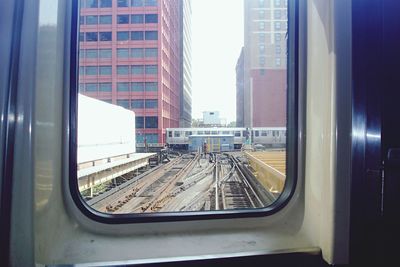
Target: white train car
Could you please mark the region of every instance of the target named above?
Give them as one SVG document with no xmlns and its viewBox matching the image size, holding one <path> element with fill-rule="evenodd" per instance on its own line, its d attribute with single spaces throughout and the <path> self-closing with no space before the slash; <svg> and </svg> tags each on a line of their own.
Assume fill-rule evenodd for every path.
<svg viewBox="0 0 400 267">
<path fill-rule="evenodd" d="M 211 128 L 167 128 L 167 145 L 170 147 L 182 149 L 187 149 L 189 144 L 189 137 L 192 135 L 234 135 L 234 148 L 239 149 L 246 143 L 259 144 L 268 147 L 284 147 L 286 143 L 286 128 L 282 127 L 259 127 L 250 129 L 242 127 L 240 128 L 215 127 Z"/>
</svg>

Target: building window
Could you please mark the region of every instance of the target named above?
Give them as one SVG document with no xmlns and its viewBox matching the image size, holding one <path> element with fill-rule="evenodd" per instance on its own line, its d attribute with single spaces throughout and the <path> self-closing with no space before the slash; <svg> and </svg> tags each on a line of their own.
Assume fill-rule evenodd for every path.
<svg viewBox="0 0 400 267">
<path fill-rule="evenodd" d="M 158 143 L 158 134 L 146 134 L 146 143 L 154 144 Z"/>
<path fill-rule="evenodd" d="M 158 15 L 156 14 L 146 14 L 145 17 L 145 23 L 158 23 Z"/>
<path fill-rule="evenodd" d="M 133 75 L 142 75 L 144 72 L 144 66 L 142 65 L 134 65 L 132 66 L 132 70 L 131 70 Z"/>
<path fill-rule="evenodd" d="M 158 89 L 158 83 L 156 82 L 146 82 L 145 85 L 145 91 L 157 91 Z"/>
<path fill-rule="evenodd" d="M 132 6 L 135 7 L 139 7 L 143 6 L 143 0 L 132 0 Z"/>
<path fill-rule="evenodd" d="M 117 2 L 117 6 L 120 7 L 128 7 L 129 5 L 128 0 L 118 0 Z"/>
<path fill-rule="evenodd" d="M 109 59 L 112 58 L 112 50 L 110 49 L 99 49 L 99 58 L 105 59 Z"/>
<path fill-rule="evenodd" d="M 98 23 L 98 16 L 86 16 L 86 24 L 89 25 L 97 25 Z"/>
<path fill-rule="evenodd" d="M 281 58 L 276 58 L 275 61 L 276 66 L 281 66 Z"/>
<path fill-rule="evenodd" d="M 117 66 L 117 75 L 129 75 L 129 66 Z"/>
<path fill-rule="evenodd" d="M 112 92 L 112 83 L 99 83 L 99 91 L 102 92 Z"/>
<path fill-rule="evenodd" d="M 149 116 L 151 117 L 146 117 L 145 120 L 145 128 L 158 128 L 158 117 L 156 116 Z"/>
<path fill-rule="evenodd" d="M 132 91 L 135 92 L 143 92 L 144 90 L 144 83 L 142 82 L 133 82 L 132 85 Z"/>
<path fill-rule="evenodd" d="M 267 136 L 267 131 L 261 131 L 261 136 L 265 136 L 263 137 Z"/>
<path fill-rule="evenodd" d="M 85 40 L 85 34 L 81 32 L 79 34 L 79 40 L 80 42 L 84 42 Z"/>
<path fill-rule="evenodd" d="M 265 57 L 261 57 L 260 56 L 259 61 L 260 66 L 264 66 L 265 64 L 266 57 L 265 59 Z"/>
<path fill-rule="evenodd" d="M 111 75 L 112 73 L 112 67 L 110 66 L 100 66 L 99 69 L 99 75 Z"/>
<path fill-rule="evenodd" d="M 281 5 L 281 0 L 274 0 L 274 6 L 276 7 L 280 7 Z"/>
<path fill-rule="evenodd" d="M 143 58 L 143 48 L 132 48 L 131 51 L 131 57 L 134 58 Z"/>
<path fill-rule="evenodd" d="M 144 107 L 144 103 L 143 99 L 135 99 L 137 100 L 132 100 L 131 103 L 133 109 L 143 109 Z"/>
<path fill-rule="evenodd" d="M 143 129 L 144 127 L 144 117 L 140 116 L 136 116 L 135 123 L 136 129 Z"/>
<path fill-rule="evenodd" d="M 84 25 L 85 23 L 85 17 L 84 16 L 80 16 L 79 23 L 80 25 Z"/>
<path fill-rule="evenodd" d="M 265 30 L 265 22 L 259 22 L 259 30 Z"/>
<path fill-rule="evenodd" d="M 128 82 L 118 82 L 117 85 L 117 91 L 122 92 L 129 92 L 130 88 L 129 89 L 130 85 Z"/>
<path fill-rule="evenodd" d="M 265 43 L 265 34 L 264 33 L 260 33 L 259 36 L 259 43 Z"/>
<path fill-rule="evenodd" d="M 154 99 L 148 99 L 150 100 L 145 100 L 145 108 L 148 109 L 153 109 L 158 107 L 158 100 Z"/>
<path fill-rule="evenodd" d="M 117 32 L 117 41 L 125 41 L 129 40 L 129 32 L 127 31 L 120 31 L 122 32 Z"/>
<path fill-rule="evenodd" d="M 265 0 L 259 0 L 259 7 L 264 7 L 265 5 Z"/>
<path fill-rule="evenodd" d="M 99 37 L 100 41 L 112 41 L 112 33 L 110 32 L 99 32 Z"/>
<path fill-rule="evenodd" d="M 85 7 L 88 8 L 97 8 L 98 6 L 98 1 L 96 0 L 87 0 L 85 1 L 86 3 Z"/>
<path fill-rule="evenodd" d="M 158 72 L 158 66 L 156 65 L 146 65 L 145 68 L 145 73 L 151 75 L 156 75 Z"/>
<path fill-rule="evenodd" d="M 100 15 L 99 18 L 99 24 L 112 24 L 112 16 L 110 15 Z"/>
<path fill-rule="evenodd" d="M 97 75 L 97 66 L 88 66 L 86 67 L 85 68 L 85 75 Z"/>
<path fill-rule="evenodd" d="M 100 0 L 100 4 L 99 7 L 102 8 L 107 8 L 112 7 L 112 0 Z"/>
<path fill-rule="evenodd" d="M 275 30 L 281 30 L 281 22 L 274 22 L 274 26 Z"/>
<path fill-rule="evenodd" d="M 259 44 L 259 53 L 261 54 L 265 54 L 265 45 L 263 44 Z"/>
<path fill-rule="evenodd" d="M 281 40 L 281 34 L 279 33 L 275 33 L 275 40 L 276 42 L 280 42 Z"/>
<path fill-rule="evenodd" d="M 129 103 L 130 101 L 126 99 L 120 99 L 118 100 L 117 101 L 117 105 L 127 109 L 130 109 L 130 103 Z"/>
<path fill-rule="evenodd" d="M 157 0 L 145 0 L 145 6 L 157 6 Z"/>
<path fill-rule="evenodd" d="M 133 14 L 135 15 L 131 15 L 131 23 L 134 24 L 142 24 L 144 21 L 144 15 L 142 14 Z"/>
<path fill-rule="evenodd" d="M 117 58 L 129 58 L 129 49 L 127 48 L 118 48 L 117 51 Z"/>
<path fill-rule="evenodd" d="M 88 92 L 97 92 L 98 90 L 98 85 L 95 83 L 87 83 L 85 87 L 85 91 Z"/>
<path fill-rule="evenodd" d="M 279 9 L 275 10 L 274 11 L 274 19 L 281 19 L 281 10 Z"/>
<path fill-rule="evenodd" d="M 117 24 L 129 24 L 129 15 L 117 15 Z"/>
<path fill-rule="evenodd" d="M 158 49 L 156 48 L 146 48 L 145 51 L 145 57 L 148 58 L 156 58 L 158 55 Z"/>
<path fill-rule="evenodd" d="M 265 69 L 260 69 L 259 72 L 260 76 L 264 76 L 265 74 Z"/>
<path fill-rule="evenodd" d="M 80 76 L 85 75 L 85 68 L 82 66 L 80 66 L 79 69 L 79 75 L 82 75 Z"/>
<path fill-rule="evenodd" d="M 275 48 L 275 53 L 277 54 L 281 54 L 281 46 L 280 45 L 276 45 Z"/>
<path fill-rule="evenodd" d="M 265 10 L 259 10 L 259 19 L 264 19 L 265 17 Z"/>
<path fill-rule="evenodd" d="M 132 31 L 131 34 L 131 40 L 144 40 L 144 36 L 143 31 Z"/>
<path fill-rule="evenodd" d="M 145 34 L 145 40 L 158 40 L 158 32 L 156 31 L 146 31 Z"/>
<path fill-rule="evenodd" d="M 85 88 L 85 85 L 83 83 L 79 83 L 79 92 L 84 92 Z"/>
<path fill-rule="evenodd" d="M 97 59 L 98 57 L 98 50 L 96 49 L 87 49 L 85 55 L 86 58 L 89 59 L 87 58 L 94 59 L 94 58 Z"/>
<path fill-rule="evenodd" d="M 86 38 L 85 38 L 87 42 L 93 42 L 98 40 L 98 33 L 96 32 L 86 32 Z"/>
</svg>

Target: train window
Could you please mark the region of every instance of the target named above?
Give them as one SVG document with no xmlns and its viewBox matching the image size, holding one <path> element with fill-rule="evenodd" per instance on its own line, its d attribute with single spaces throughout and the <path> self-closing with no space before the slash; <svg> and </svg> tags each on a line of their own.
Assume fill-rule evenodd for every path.
<svg viewBox="0 0 400 267">
<path fill-rule="evenodd" d="M 71 147 L 72 174 L 71 181 L 72 194 L 88 215 L 109 222 L 116 218 L 121 222 L 129 221 L 162 220 L 166 217 L 203 216 L 201 210 L 212 217 L 252 215 L 261 212 L 266 214 L 287 202 L 295 183 L 295 162 L 289 162 L 295 155 L 296 105 L 287 108 L 287 103 L 295 103 L 297 95 L 295 79 L 297 47 L 295 35 L 296 1 L 291 0 L 287 9 L 283 1 L 237 0 L 214 0 L 212 10 L 208 1 L 106 0 L 85 0 L 81 9 L 76 10 L 76 25 L 72 40 L 76 40 L 76 47 L 71 56 L 72 60 L 80 53 L 81 59 L 72 66 L 77 72 L 72 81 L 71 100 L 79 107 L 76 116 L 71 118 L 72 137 L 77 147 Z M 215 26 L 217 22 L 223 27 L 232 29 L 221 34 Z M 93 26 L 86 25 L 113 24 L 119 27 Z M 289 125 L 288 138 L 268 138 L 284 136 Z M 142 213 L 158 213 L 154 216 L 147 216 Z M 206 42 L 212 35 L 214 42 Z M 227 5 L 231 12 L 225 13 Z M 227 15 L 220 19 L 221 12 Z"/>
</svg>

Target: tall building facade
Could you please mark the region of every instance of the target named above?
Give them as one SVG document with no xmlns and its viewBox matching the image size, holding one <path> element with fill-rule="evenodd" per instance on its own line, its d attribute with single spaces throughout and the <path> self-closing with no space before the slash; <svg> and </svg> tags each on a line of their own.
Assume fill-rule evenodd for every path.
<svg viewBox="0 0 400 267">
<path fill-rule="evenodd" d="M 236 69 L 236 127 L 244 127 L 244 48 L 242 48 L 241 53 L 237 62 Z"/>
<path fill-rule="evenodd" d="M 181 2 L 181 9 L 180 7 L 182 21 L 181 26 L 181 60 L 181 75 L 180 116 L 180 122 L 179 126 L 184 128 L 191 127 L 192 117 L 192 90 L 191 61 L 192 57 L 191 56 L 192 52 L 191 47 L 192 40 L 191 25 L 191 17 L 192 11 L 191 0 L 185 0 Z"/>
<path fill-rule="evenodd" d="M 245 23 L 244 32 L 244 39 L 243 60 L 244 64 L 243 123 L 245 127 L 286 127 L 286 96 L 287 86 L 286 73 L 287 65 L 286 47 L 287 19 L 287 0 L 246 0 L 244 3 L 244 19 Z"/>
<path fill-rule="evenodd" d="M 181 116 L 182 64 L 182 8 L 184 0 L 82 0 L 80 16 L 80 92 L 88 96 L 112 103 L 134 111 L 136 115 L 136 141 L 139 146 L 147 146 L 162 147 L 165 143 L 165 129 L 179 126 Z"/>
</svg>

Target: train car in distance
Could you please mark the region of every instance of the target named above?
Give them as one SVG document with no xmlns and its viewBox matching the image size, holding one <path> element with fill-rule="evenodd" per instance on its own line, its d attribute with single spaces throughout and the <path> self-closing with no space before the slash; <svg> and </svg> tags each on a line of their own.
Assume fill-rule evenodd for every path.
<svg viewBox="0 0 400 267">
<path fill-rule="evenodd" d="M 266 148 L 283 148 L 286 144 L 286 127 L 256 127 L 251 129 L 242 127 L 241 128 L 219 127 L 215 127 L 211 128 L 166 128 L 167 135 L 166 140 L 168 147 L 178 149 L 189 150 L 191 136 L 208 136 L 212 137 L 221 136 L 233 136 L 234 142 L 233 149 L 241 149 L 243 144 L 251 144 L 265 147 Z"/>
</svg>

